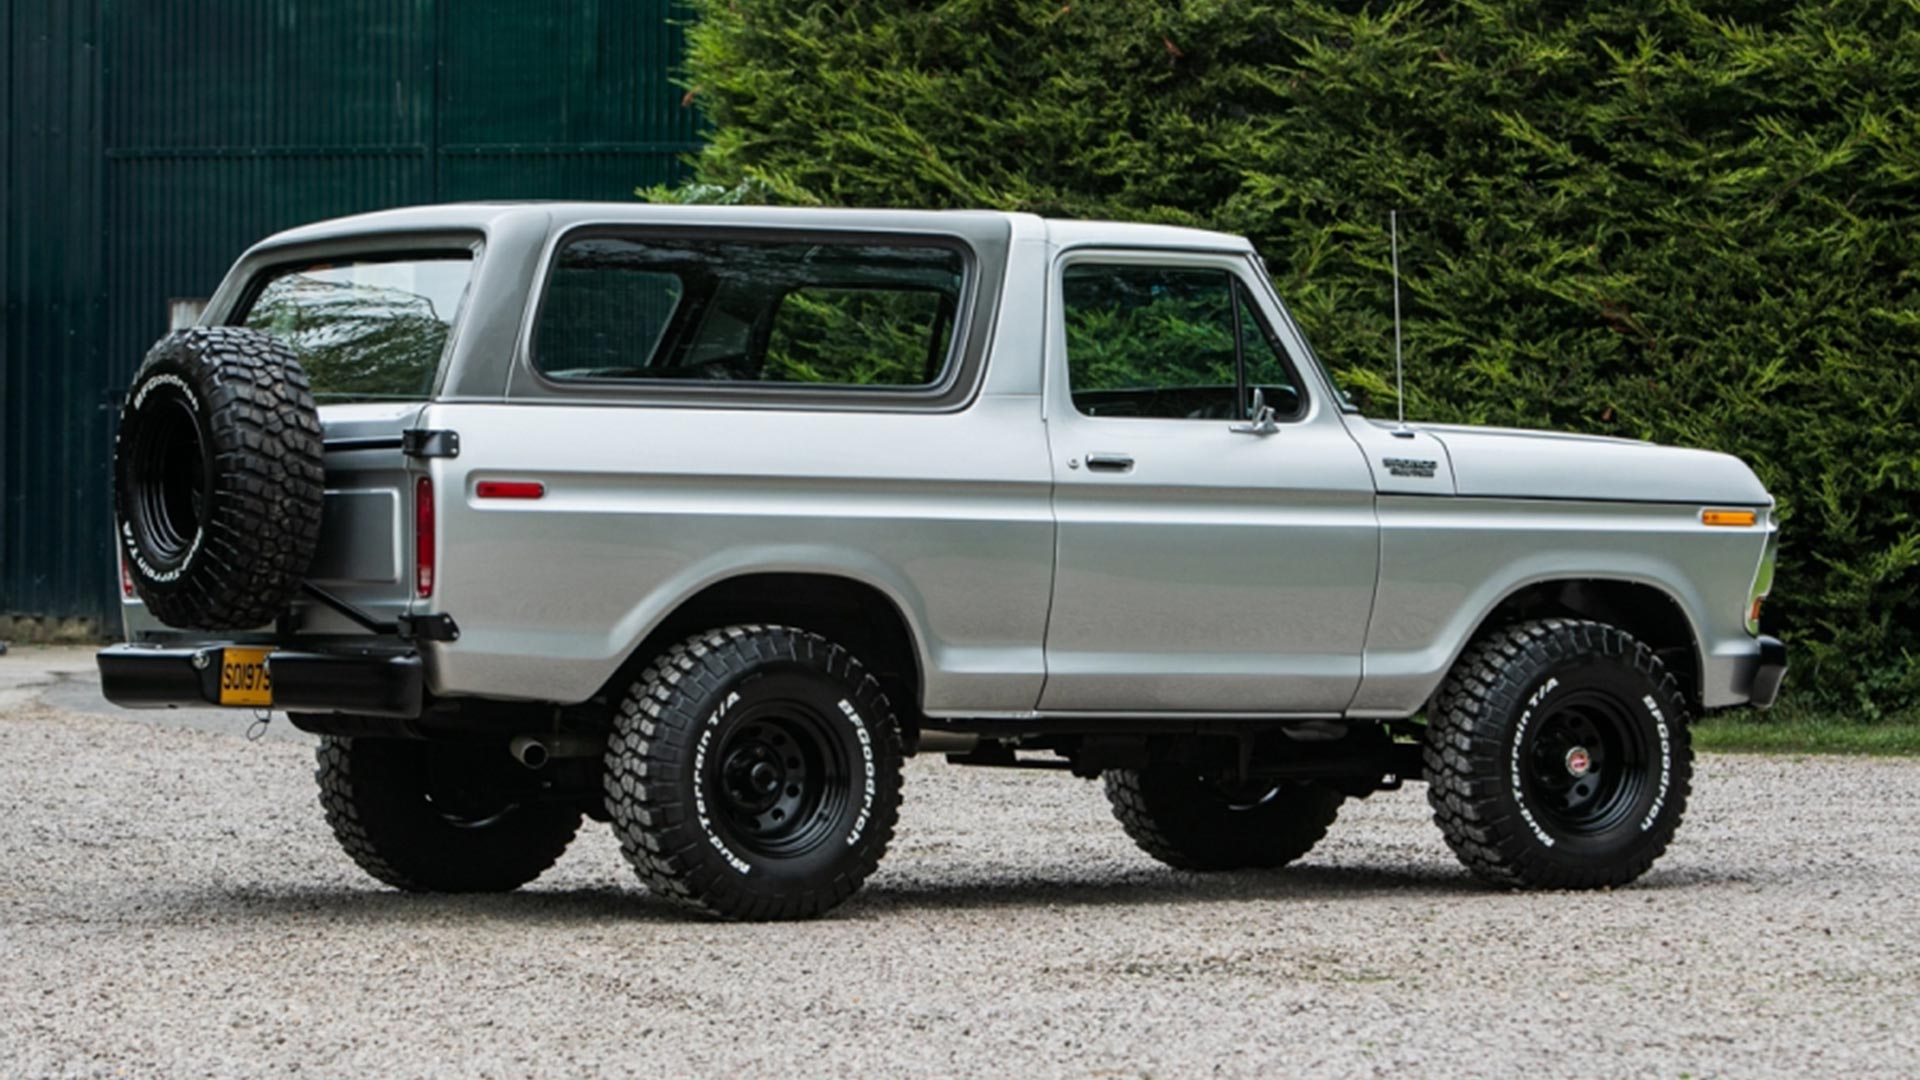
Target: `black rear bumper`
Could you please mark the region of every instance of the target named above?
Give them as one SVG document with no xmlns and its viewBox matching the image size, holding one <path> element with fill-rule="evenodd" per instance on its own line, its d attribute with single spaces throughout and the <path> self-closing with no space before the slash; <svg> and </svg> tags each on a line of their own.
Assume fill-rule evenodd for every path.
<svg viewBox="0 0 1920 1080">
<path fill-rule="evenodd" d="M 425 699 L 423 668 L 418 654 L 327 653 L 274 648 L 266 660 L 272 685 L 273 709 L 290 712 L 337 713 L 408 719 L 420 717 Z M 97 654 L 104 696 L 114 703 L 128 708 L 220 707 L 221 643 L 176 648 L 118 644 Z"/>
<path fill-rule="evenodd" d="M 1759 655 L 1751 674 L 1748 687 L 1749 702 L 1753 707 L 1770 708 L 1777 700 L 1787 669 L 1786 646 L 1779 639 L 1769 636 L 1763 636 L 1758 639 Z"/>
</svg>

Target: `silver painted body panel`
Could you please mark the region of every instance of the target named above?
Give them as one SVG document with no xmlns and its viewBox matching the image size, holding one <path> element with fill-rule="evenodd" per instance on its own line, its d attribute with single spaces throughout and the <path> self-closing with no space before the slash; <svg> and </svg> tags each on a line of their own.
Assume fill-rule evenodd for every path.
<svg viewBox="0 0 1920 1080">
<path fill-rule="evenodd" d="M 1657 587 L 1681 606 L 1703 648 L 1703 706 L 1714 709 L 1740 703 L 1741 667 L 1758 653 L 1744 627 L 1745 603 L 1771 523 L 1750 530 L 1702 527 L 1696 506 L 1607 502 L 1382 496 L 1379 501 L 1382 565 L 1375 617 L 1369 629 L 1365 680 L 1350 709 L 1356 716 L 1399 717 L 1420 709 L 1484 618 L 1506 597 L 1526 585 L 1571 578 L 1625 581 Z"/>
<path fill-rule="evenodd" d="M 1378 561 L 1373 482 L 1360 450 L 1321 393 L 1309 391 L 1305 413 L 1268 436 L 1234 432 L 1230 421 L 1083 416 L 1073 406 L 1066 371 L 1064 327 L 1056 318 L 1048 328 L 1047 399 L 1059 548 L 1046 650 L 1048 679 L 1042 709 L 1072 711 L 1338 712 L 1357 689 Z M 1068 246 L 1059 262 L 1168 264 L 1224 269 L 1253 283 L 1252 268 L 1242 253 L 1146 252 L 1099 243 Z M 1125 472 L 1095 471 L 1089 458 L 1118 453 L 1134 462 Z M 1051 304 L 1059 305 L 1060 273 L 1050 275 Z"/>
<path fill-rule="evenodd" d="M 420 645 L 434 694 L 572 703 L 595 695 L 649 633 L 689 595 L 735 575 L 788 570 L 836 575 L 871 585 L 895 604 L 913 631 L 925 713 L 938 716 L 1410 715 L 1420 709 L 1484 617 L 1515 590 L 1545 580 L 1608 578 L 1659 587 L 1683 609 L 1699 640 L 1706 707 L 1738 704 L 1758 648 L 1744 626 L 1744 604 L 1772 527 L 1771 500 L 1746 466 L 1728 456 L 1610 439 L 1423 425 L 1404 431 L 1345 412 L 1244 239 L 1182 228 L 1043 220 L 1028 215 L 567 204 L 479 204 L 394 211 L 308 226 L 267 239 L 239 260 L 203 316 L 211 324 L 231 319 L 260 271 L 293 258 L 444 247 L 474 252 L 476 273 L 428 404 L 325 407 L 329 440 L 427 427 L 460 432 L 458 457 L 407 460 L 396 450 L 329 451 L 327 532 L 315 579 L 383 616 L 448 612 L 461 626 L 458 641 Z M 547 261 L 567 230 L 603 226 L 954 234 L 975 247 L 976 378 L 958 398 L 926 408 L 863 402 L 841 407 L 560 390 L 534 377 L 527 350 Z M 1268 437 L 1231 433 L 1225 423 L 1081 417 L 1069 399 L 1058 305 L 1061 265 L 1092 251 L 1231 268 L 1246 280 L 1293 360 L 1310 406 Z M 420 475 L 433 479 L 439 523 L 438 580 L 431 600 L 413 600 L 411 490 Z M 486 479 L 542 481 L 540 500 L 479 501 L 474 488 Z M 1756 508 L 1755 528 L 1705 528 L 1698 514 L 1707 505 Z M 300 604 L 302 632 L 353 633 L 337 614 Z M 1088 452 L 1126 452 L 1137 463 L 1128 473 L 1094 473 L 1084 466 Z M 135 600 L 126 607 L 129 638 L 162 631 Z"/>
<path fill-rule="evenodd" d="M 1031 708 L 1039 692 L 1053 540 L 1044 439 L 1035 397 L 992 396 L 957 415 L 753 413 L 658 409 L 638 424 L 631 408 L 453 404 L 430 407 L 427 422 L 463 432 L 461 456 L 433 462 L 443 542 L 435 607 L 454 614 L 462 629 L 459 642 L 429 646 L 429 686 L 437 693 L 572 702 L 597 692 L 645 635 L 683 600 L 727 577 L 760 572 L 820 572 L 870 584 L 895 603 L 915 629 L 929 707 Z M 478 502 L 471 495 L 481 479 L 539 480 L 548 487 L 542 500 Z"/>
<path fill-rule="evenodd" d="M 1771 506 L 1772 499 L 1746 464 L 1729 455 L 1623 439 L 1550 432 L 1435 425 L 1423 427 L 1444 445 L 1452 462 L 1457 493 L 1464 496 L 1521 497 L 1687 503 L 1755 507 Z"/>
</svg>

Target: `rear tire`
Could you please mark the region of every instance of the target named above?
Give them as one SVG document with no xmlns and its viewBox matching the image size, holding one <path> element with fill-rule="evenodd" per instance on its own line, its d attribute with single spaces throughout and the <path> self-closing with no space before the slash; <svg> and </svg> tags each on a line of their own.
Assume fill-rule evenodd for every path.
<svg viewBox="0 0 1920 1080">
<path fill-rule="evenodd" d="M 1279 868 L 1304 856 L 1327 834 L 1345 797 L 1323 785 L 1286 783 L 1236 791 L 1177 767 L 1161 765 L 1142 770 L 1110 770 L 1105 773 L 1105 788 L 1114 814 L 1137 845 L 1150 856 L 1177 870 L 1202 871 Z"/>
<path fill-rule="evenodd" d="M 344 851 L 367 873 L 385 883 L 410 892 L 506 892 L 533 881 L 554 864 L 576 834 L 582 815 L 576 807 L 528 801 L 482 788 L 467 789 L 461 780 L 484 772 L 475 768 L 477 754 L 496 753 L 505 761 L 504 747 L 447 745 L 415 740 L 325 736 L 319 745 L 316 775 L 326 819 Z"/>
<path fill-rule="evenodd" d="M 1548 618 L 1509 626 L 1474 642 L 1458 662 L 1431 706 L 1424 759 L 1433 814 L 1454 854 L 1476 875 L 1492 884 L 1516 888 L 1595 888 L 1623 885 L 1641 876 L 1664 852 L 1683 818 L 1692 770 L 1687 704 L 1660 659 L 1646 646 L 1618 628 L 1595 622 Z"/>
<path fill-rule="evenodd" d="M 805 918 L 823 913 L 853 894 L 877 866 L 892 837 L 900 799 L 902 749 L 893 708 L 876 681 L 849 652 L 817 635 L 789 627 L 735 626 L 699 635 L 666 652 L 639 679 L 619 709 L 606 760 L 606 805 L 625 854 L 648 891 L 683 907 L 727 919 L 773 920 Z"/>
</svg>

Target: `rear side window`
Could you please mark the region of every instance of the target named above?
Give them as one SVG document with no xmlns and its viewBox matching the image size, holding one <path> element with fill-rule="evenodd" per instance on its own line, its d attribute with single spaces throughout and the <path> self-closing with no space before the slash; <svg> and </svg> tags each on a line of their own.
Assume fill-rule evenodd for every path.
<svg viewBox="0 0 1920 1080">
<path fill-rule="evenodd" d="M 310 378 L 316 401 L 322 403 L 426 399 L 431 393 L 451 330 L 464 301 L 472 269 L 471 255 L 451 254 L 443 256 L 327 261 L 277 269 L 268 276 L 239 321 L 241 325 L 273 334 L 287 343 Z"/>
<path fill-rule="evenodd" d="M 544 376 L 558 381 L 619 380 L 863 388 L 921 389 L 942 383 L 950 366 L 966 267 L 962 252 L 945 244 L 642 238 L 590 236 L 566 242 L 556 257 L 535 330 L 534 365 Z"/>
</svg>

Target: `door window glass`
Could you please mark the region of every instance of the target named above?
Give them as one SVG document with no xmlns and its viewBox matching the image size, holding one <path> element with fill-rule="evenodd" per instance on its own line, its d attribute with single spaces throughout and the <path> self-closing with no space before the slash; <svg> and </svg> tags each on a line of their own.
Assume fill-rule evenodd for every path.
<svg viewBox="0 0 1920 1080">
<path fill-rule="evenodd" d="M 1244 284 L 1226 269 L 1075 262 L 1064 270 L 1062 291 L 1069 385 L 1075 409 L 1087 416 L 1241 421 L 1252 417 L 1255 391 L 1280 420 L 1299 417 L 1305 404 L 1298 380 Z"/>
<path fill-rule="evenodd" d="M 1077 262 L 1065 268 L 1063 291 L 1069 382 L 1075 409 L 1088 416 L 1154 418 L 1238 419 L 1233 278 L 1226 270 Z"/>
</svg>

